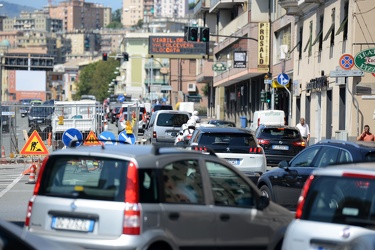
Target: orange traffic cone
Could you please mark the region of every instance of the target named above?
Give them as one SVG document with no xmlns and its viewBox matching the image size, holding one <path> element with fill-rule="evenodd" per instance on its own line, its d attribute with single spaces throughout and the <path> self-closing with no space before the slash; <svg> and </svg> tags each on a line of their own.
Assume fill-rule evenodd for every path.
<svg viewBox="0 0 375 250">
<path fill-rule="evenodd" d="M 6 163 L 7 162 L 6 159 L 5 152 L 5 148 L 6 147 L 2 146 L 1 151 L 1 163 Z"/>
<path fill-rule="evenodd" d="M 28 184 L 35 184 L 35 180 L 36 166 L 33 164 L 30 168 L 30 172 L 29 179 L 27 183 Z"/>
<path fill-rule="evenodd" d="M 48 135 L 48 140 L 47 140 L 49 148 L 51 145 L 52 147 L 52 135 L 51 131 Z"/>
</svg>

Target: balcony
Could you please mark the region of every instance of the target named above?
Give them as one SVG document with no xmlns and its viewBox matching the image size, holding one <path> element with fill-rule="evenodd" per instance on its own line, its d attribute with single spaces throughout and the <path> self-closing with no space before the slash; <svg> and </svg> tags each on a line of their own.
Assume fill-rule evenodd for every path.
<svg viewBox="0 0 375 250">
<path fill-rule="evenodd" d="M 215 13 L 219 11 L 221 9 L 232 9 L 233 6 L 243 4 L 248 1 L 244 0 L 210 0 L 210 8 L 209 12 L 211 13 Z"/>
<path fill-rule="evenodd" d="M 196 4 L 193 11 L 194 15 L 199 15 L 197 14 L 203 13 L 209 11 L 210 5 L 210 0 L 199 0 Z"/>
<path fill-rule="evenodd" d="M 286 10 L 287 14 L 287 15 L 291 15 L 298 16 L 303 15 L 303 13 L 307 13 L 309 10 L 317 5 L 321 5 L 324 0 L 279 0 L 279 5 Z"/>
</svg>

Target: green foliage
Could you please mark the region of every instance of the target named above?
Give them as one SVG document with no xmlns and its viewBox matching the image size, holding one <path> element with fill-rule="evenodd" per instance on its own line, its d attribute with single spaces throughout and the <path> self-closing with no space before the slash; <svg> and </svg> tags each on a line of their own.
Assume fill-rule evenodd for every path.
<svg viewBox="0 0 375 250">
<path fill-rule="evenodd" d="M 189 10 L 193 10 L 196 4 L 194 2 L 190 2 L 188 6 L 189 6 Z"/>
<path fill-rule="evenodd" d="M 119 9 L 115 10 L 112 14 L 112 22 L 117 22 L 121 23 L 121 9 Z"/>
<path fill-rule="evenodd" d="M 117 76 L 113 73 L 116 71 L 116 67 L 119 67 L 119 62 L 112 58 L 108 58 L 108 61 L 103 61 L 101 60 L 94 63 L 89 64 L 82 69 L 79 76 L 79 81 L 77 84 L 77 89 L 76 93 L 73 97 L 74 100 L 79 100 L 82 95 L 94 95 L 98 101 L 103 102 L 108 96 L 108 84 Z"/>
<path fill-rule="evenodd" d="M 115 29 L 119 29 L 123 28 L 123 26 L 120 22 L 114 21 L 113 21 L 109 24 L 108 24 L 106 28 Z"/>
<path fill-rule="evenodd" d="M 208 83 L 206 83 L 201 89 L 202 92 L 204 96 L 208 96 L 209 92 L 209 90 L 210 88 Z"/>
<path fill-rule="evenodd" d="M 132 26 L 133 29 L 141 29 L 143 25 L 143 23 L 144 23 L 142 19 L 139 19 L 136 25 Z"/>
</svg>

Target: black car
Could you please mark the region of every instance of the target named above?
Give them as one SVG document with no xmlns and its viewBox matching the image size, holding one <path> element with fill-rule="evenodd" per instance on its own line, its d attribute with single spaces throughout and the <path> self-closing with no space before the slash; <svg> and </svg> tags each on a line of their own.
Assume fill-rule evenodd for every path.
<svg viewBox="0 0 375 250">
<path fill-rule="evenodd" d="M 10 130 L 10 126 L 12 115 L 13 114 L 14 116 L 14 112 L 11 112 L 10 107 L 8 106 L 1 106 L 1 113 L 0 120 L 1 124 L 2 132 L 8 133 Z"/>
<path fill-rule="evenodd" d="M 342 141 L 343 140 L 324 140 L 308 147 L 302 151 L 289 161 L 283 161 L 279 163 L 278 168 L 275 168 L 261 175 L 257 183 L 258 188 L 260 188 L 261 192 L 271 200 L 291 210 L 295 210 L 303 186 L 306 180 L 313 170 L 335 164 L 353 162 L 375 162 L 375 145 L 374 143 Z"/>
<path fill-rule="evenodd" d="M 294 127 L 289 126 L 277 125 L 261 125 L 256 129 L 255 135 L 258 140 L 259 145 L 262 146 L 265 152 L 268 166 L 277 166 L 280 161 L 284 160 L 290 160 L 301 151 L 306 148 L 306 143 L 303 139 L 298 129 Z"/>
<path fill-rule="evenodd" d="M 212 119 L 207 121 L 207 124 L 212 124 L 219 127 L 236 127 L 236 124 L 234 122 L 225 120 Z"/>
<path fill-rule="evenodd" d="M 32 106 L 30 109 L 28 116 L 28 126 L 30 127 L 33 125 L 51 125 L 51 119 L 53 111 L 53 108 L 48 106 Z"/>
<path fill-rule="evenodd" d="M 170 105 L 158 104 L 154 104 L 156 105 L 153 105 L 151 109 L 152 111 L 153 112 L 161 110 L 173 110 L 173 107 Z"/>
</svg>

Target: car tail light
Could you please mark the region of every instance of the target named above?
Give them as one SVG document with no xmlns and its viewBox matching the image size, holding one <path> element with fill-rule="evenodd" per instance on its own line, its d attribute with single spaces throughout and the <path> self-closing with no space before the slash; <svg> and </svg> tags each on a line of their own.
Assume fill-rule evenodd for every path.
<svg viewBox="0 0 375 250">
<path fill-rule="evenodd" d="M 28 228 L 30 225 L 30 220 L 32 209 L 33 204 L 36 197 L 36 195 L 33 195 L 30 199 L 28 203 L 26 214 L 25 223 L 24 221 L 24 226 Z"/>
<path fill-rule="evenodd" d="M 258 143 L 262 145 L 266 145 L 270 143 L 270 140 L 262 139 L 258 139 Z"/>
<path fill-rule="evenodd" d="M 259 117 L 257 122 L 258 128 L 260 125 L 260 119 Z"/>
<path fill-rule="evenodd" d="M 298 200 L 297 208 L 296 210 L 295 217 L 296 219 L 300 219 L 302 216 L 302 212 L 305 201 L 306 196 L 313 180 L 314 179 L 314 175 L 310 175 L 308 179 L 307 179 L 301 192 L 301 194 Z"/>
<path fill-rule="evenodd" d="M 132 235 L 139 235 L 140 231 L 141 211 L 139 201 L 139 188 L 138 173 L 137 168 L 135 163 L 130 162 L 128 167 L 127 174 L 126 182 L 125 197 L 125 205 L 123 225 L 123 234 Z"/>
<path fill-rule="evenodd" d="M 343 176 L 346 177 L 358 178 L 367 179 L 375 179 L 375 175 L 364 174 L 360 174 L 350 173 L 345 172 L 344 174 L 343 172 Z"/>
<path fill-rule="evenodd" d="M 291 143 L 295 146 L 306 147 L 306 142 L 304 141 L 296 141 L 298 142 L 293 142 Z"/>
<path fill-rule="evenodd" d="M 196 151 L 207 151 L 207 149 L 204 145 L 203 147 L 201 146 L 195 146 L 191 148 Z"/>
<path fill-rule="evenodd" d="M 263 153 L 262 150 L 262 149 L 263 148 L 259 147 L 252 148 L 252 146 L 249 150 L 250 153 Z"/>
<path fill-rule="evenodd" d="M 157 138 L 157 134 L 156 131 L 153 131 L 153 138 Z"/>
<path fill-rule="evenodd" d="M 186 139 L 190 140 L 192 136 L 191 134 L 190 134 L 186 136 Z"/>
</svg>

